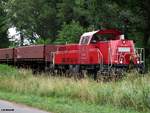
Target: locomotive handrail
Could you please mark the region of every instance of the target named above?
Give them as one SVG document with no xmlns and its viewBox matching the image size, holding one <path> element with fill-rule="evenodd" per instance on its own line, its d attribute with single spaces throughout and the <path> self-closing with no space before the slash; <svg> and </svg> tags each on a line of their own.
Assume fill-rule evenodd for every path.
<svg viewBox="0 0 150 113">
<path fill-rule="evenodd" d="M 51 55 L 52 53 L 53 61 L 53 65 L 55 65 L 55 53 L 57 52 L 52 52 Z"/>
<path fill-rule="evenodd" d="M 99 62 L 100 63 L 100 69 L 103 69 L 103 56 L 100 50 L 97 48 L 97 50 L 100 56 L 98 56 Z M 100 58 L 101 55 L 101 58 Z M 101 59 L 101 60 L 100 60 Z"/>
<path fill-rule="evenodd" d="M 134 53 L 131 54 L 130 52 L 131 57 L 132 56 L 136 54 L 136 55 L 139 59 L 139 64 L 143 64 L 145 67 L 145 53 L 144 48 L 135 48 Z M 116 53 L 117 61 L 120 61 L 120 57 L 117 56 L 121 56 L 125 61 L 126 62 L 125 56 L 129 53 L 124 53 L 124 55 L 121 51 L 120 54 L 117 52 Z"/>
<path fill-rule="evenodd" d="M 145 67 L 145 52 L 144 48 L 135 48 L 136 55 L 137 53 L 139 56 L 139 60 L 141 64 L 142 62 Z"/>
<path fill-rule="evenodd" d="M 108 68 L 109 71 L 112 66 L 112 57 L 110 55 L 111 51 L 110 53 L 110 44 L 108 49 L 109 49 L 108 53 L 109 51 L 108 55 L 109 53 L 108 61 L 110 62 L 107 64 L 111 63 L 110 64 L 110 66 L 108 65 Z"/>
</svg>

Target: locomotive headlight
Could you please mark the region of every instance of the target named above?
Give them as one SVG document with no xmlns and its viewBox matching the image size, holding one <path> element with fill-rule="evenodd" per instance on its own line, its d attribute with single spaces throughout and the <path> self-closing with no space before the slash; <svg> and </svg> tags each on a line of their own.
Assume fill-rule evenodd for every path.
<svg viewBox="0 0 150 113">
<path fill-rule="evenodd" d="M 121 64 L 124 62 L 121 60 L 120 63 Z"/>
<path fill-rule="evenodd" d="M 127 42 L 124 40 L 121 42 L 124 44 Z"/>
<path fill-rule="evenodd" d="M 120 62 L 119 60 L 120 64 L 123 64 L 123 58 L 120 58 Z"/>
<path fill-rule="evenodd" d="M 140 61 L 138 57 L 137 60 L 137 64 L 140 64 Z"/>
</svg>

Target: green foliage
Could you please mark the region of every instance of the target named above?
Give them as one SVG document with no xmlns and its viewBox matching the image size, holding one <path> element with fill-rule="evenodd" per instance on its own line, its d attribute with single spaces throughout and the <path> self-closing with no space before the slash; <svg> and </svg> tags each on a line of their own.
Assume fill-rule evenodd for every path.
<svg viewBox="0 0 150 113">
<path fill-rule="evenodd" d="M 110 0 L 71 0 L 73 1 L 67 0 L 11 0 L 2 0 L 1 3 L 5 3 L 4 7 L 0 7 L 3 13 L 0 19 L 0 27 L 0 31 L 5 31 L 0 37 L 6 37 L 6 33 L 5 26 L 1 27 L 8 19 L 9 21 L 9 27 L 16 27 L 18 31 L 21 31 L 23 37 L 28 39 L 35 40 L 37 35 L 45 40 L 50 38 L 51 42 L 63 43 L 68 42 L 68 43 L 73 42 L 78 42 L 77 37 L 80 37 L 75 34 L 81 34 L 85 31 L 81 29 L 84 29 L 92 28 L 92 30 L 111 28 L 118 28 L 128 34 L 129 38 L 137 41 L 137 46 L 142 47 L 149 48 L 150 42 L 150 8 L 148 4 L 150 4 L 149 0 Z M 82 27 L 78 28 L 82 31 L 77 31 L 77 26 L 71 26 L 70 27 L 75 31 L 68 30 L 65 26 L 73 24 L 73 21 L 77 22 L 77 25 Z M 8 42 L 7 38 L 2 38 L 1 42 Z M 148 57 L 150 53 L 147 51 L 146 57 Z M 5 18 L 6 12 L 3 11 L 7 11 L 7 19 Z M 3 43 L 0 45 L 4 46 Z M 70 35 L 68 32 L 70 31 Z"/>
<path fill-rule="evenodd" d="M 0 48 L 8 47 L 9 45 L 9 41 L 7 35 L 8 25 L 7 27 L 8 22 L 7 24 L 8 18 L 6 16 L 6 11 L 4 10 L 4 6 L 5 0 L 1 0 L 0 3 Z"/>
<path fill-rule="evenodd" d="M 49 39 L 38 38 L 35 43 L 36 44 L 50 44 L 51 42 L 51 40 Z"/>
<path fill-rule="evenodd" d="M 125 2 L 124 9 L 128 9 L 131 13 L 132 12 L 130 16 L 129 17 L 130 25 L 129 25 L 131 29 L 130 30 L 132 35 L 135 31 L 138 34 L 143 34 L 140 36 L 141 35 L 136 35 L 136 39 L 138 43 L 141 44 L 140 46 L 144 47 L 146 51 L 146 55 L 145 55 L 147 59 L 147 61 L 149 61 L 148 60 L 150 56 L 150 28 L 150 8 L 148 4 L 150 4 L 150 1 L 148 0 L 131 0 L 133 1 L 129 0 L 125 0 L 127 1 L 123 1 Z M 116 0 L 118 4 L 122 5 L 120 4 L 122 3 L 118 1 L 118 0 Z M 137 40 L 137 38 L 138 38 L 140 39 Z M 148 62 L 145 63 L 150 63 L 150 62 Z"/>
<path fill-rule="evenodd" d="M 51 41 L 47 39 L 45 40 L 41 38 L 40 38 L 36 40 L 35 44 L 49 44 L 50 42 Z"/>
<path fill-rule="evenodd" d="M 83 27 L 78 23 L 80 22 L 77 22 L 73 21 L 69 24 L 64 23 L 61 30 L 59 31 L 57 41 L 56 39 L 55 43 L 64 43 L 62 44 L 69 43 L 78 43 L 80 39 L 81 34 L 85 31 Z"/>
<path fill-rule="evenodd" d="M 46 38 L 53 37 L 53 39 L 56 35 L 57 22 L 56 21 L 56 2 L 47 0 L 29 0 L 31 1 L 23 0 L 9 0 L 9 2 L 7 3 L 8 15 L 9 19 L 10 17 L 10 26 L 15 26 L 19 32 L 20 30 L 26 39 L 27 36 L 27 38 L 34 37 L 35 32 L 39 37 Z"/>
</svg>

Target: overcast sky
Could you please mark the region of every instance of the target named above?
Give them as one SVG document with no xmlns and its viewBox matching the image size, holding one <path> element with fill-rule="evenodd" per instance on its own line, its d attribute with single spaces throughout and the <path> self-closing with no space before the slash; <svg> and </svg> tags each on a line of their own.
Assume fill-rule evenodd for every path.
<svg viewBox="0 0 150 113">
<path fill-rule="evenodd" d="M 16 28 L 9 28 L 8 32 L 8 36 L 11 42 L 12 41 L 20 41 L 20 36 L 19 32 L 16 32 Z M 29 45 L 29 42 L 26 38 L 24 41 L 24 45 L 25 44 Z"/>
<path fill-rule="evenodd" d="M 14 39 L 15 41 L 15 39 L 19 40 L 20 38 L 20 36 L 16 34 L 19 34 L 16 32 L 16 28 L 9 28 L 8 33 L 9 38 L 12 40 Z"/>
</svg>

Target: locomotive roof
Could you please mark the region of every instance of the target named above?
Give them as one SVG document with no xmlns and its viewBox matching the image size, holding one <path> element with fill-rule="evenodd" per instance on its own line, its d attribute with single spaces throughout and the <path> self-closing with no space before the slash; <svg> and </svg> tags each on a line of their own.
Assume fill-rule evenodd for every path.
<svg viewBox="0 0 150 113">
<path fill-rule="evenodd" d="M 97 33 L 99 30 L 96 31 L 88 32 L 87 32 L 82 35 L 83 36 L 91 36 Z"/>
<path fill-rule="evenodd" d="M 108 30 L 100 30 L 89 32 L 84 33 L 81 37 L 79 43 L 80 44 L 89 44 L 94 34 L 100 34 L 98 35 L 108 34 L 112 34 L 114 38 L 114 39 L 118 39 L 121 37 L 117 37 L 123 34 L 122 33 L 122 32 L 116 29 L 108 29 L 110 30 L 106 29 Z"/>
<path fill-rule="evenodd" d="M 110 29 L 108 30 L 98 30 L 90 32 L 87 32 L 82 35 L 82 37 L 87 36 L 93 36 L 95 34 L 113 34 L 115 36 L 121 35 L 123 33 L 119 30 L 115 29 Z"/>
</svg>

